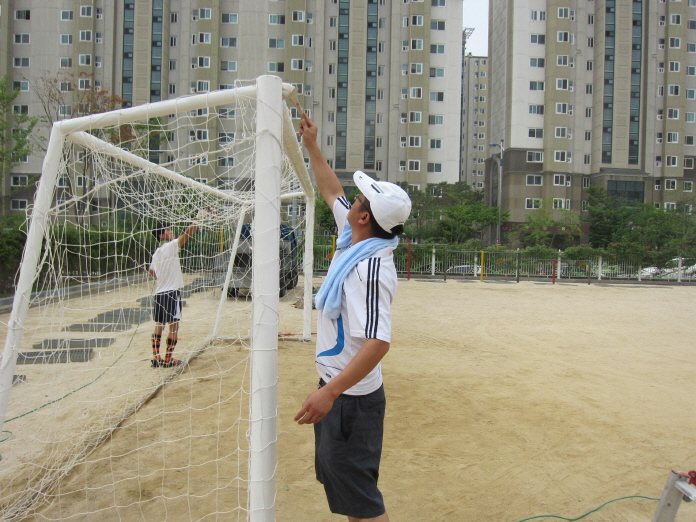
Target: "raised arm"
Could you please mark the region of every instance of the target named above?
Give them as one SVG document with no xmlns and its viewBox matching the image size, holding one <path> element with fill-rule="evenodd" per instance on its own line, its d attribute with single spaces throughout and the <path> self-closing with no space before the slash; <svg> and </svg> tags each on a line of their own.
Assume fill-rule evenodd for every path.
<svg viewBox="0 0 696 522">
<path fill-rule="evenodd" d="M 197 229 L 200 224 L 209 214 L 210 210 L 206 208 L 200 209 L 196 217 L 192 223 L 187 228 L 183 234 L 178 237 L 178 243 L 180 248 L 184 246 L 187 241 L 194 235 Z"/>
<path fill-rule="evenodd" d="M 337 176 L 326 160 L 317 143 L 318 126 L 304 113 L 300 125 L 300 134 L 303 140 L 303 143 L 309 154 L 311 165 L 314 173 L 317 186 L 323 198 L 332 210 L 336 199 L 346 195 Z"/>
</svg>

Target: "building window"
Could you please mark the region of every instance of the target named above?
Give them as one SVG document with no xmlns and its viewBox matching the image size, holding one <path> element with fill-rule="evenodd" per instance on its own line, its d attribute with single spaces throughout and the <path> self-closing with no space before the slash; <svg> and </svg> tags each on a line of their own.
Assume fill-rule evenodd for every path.
<svg viewBox="0 0 696 522">
<path fill-rule="evenodd" d="M 237 62 L 235 61 L 221 61 L 221 65 L 220 70 L 223 71 L 230 71 L 232 72 L 237 71 Z"/>
<path fill-rule="evenodd" d="M 69 21 L 73 20 L 73 11 L 71 10 L 62 10 L 61 13 L 61 20 L 64 21 Z"/>
<path fill-rule="evenodd" d="M 528 131 L 528 137 L 533 138 L 543 138 L 543 128 L 529 128 Z"/>
<path fill-rule="evenodd" d="M 238 14 L 236 13 L 222 13 L 221 16 L 221 23 L 226 24 L 237 24 L 238 22 Z"/>
<path fill-rule="evenodd" d="M 530 81 L 530 90 L 537 91 L 543 91 L 544 89 L 544 82 L 542 81 Z"/>
<path fill-rule="evenodd" d="M 24 57 L 20 58 L 15 58 L 13 59 L 14 67 L 17 68 L 28 68 L 30 62 L 28 57 Z"/>
<path fill-rule="evenodd" d="M 26 210 L 28 205 L 28 200 L 24 199 L 11 199 L 11 210 Z"/>
<path fill-rule="evenodd" d="M 536 67 L 541 68 L 545 67 L 545 58 L 530 58 L 530 66 L 532 67 Z"/>
<path fill-rule="evenodd" d="M 409 147 L 421 147 L 421 136 L 409 136 Z"/>
<path fill-rule="evenodd" d="M 542 179 L 543 179 L 541 175 L 527 175 L 526 178 L 526 185 L 529 186 L 541 186 L 542 184 Z"/>
<path fill-rule="evenodd" d="M 409 114 L 409 122 L 414 123 L 420 123 L 422 120 L 422 112 L 418 111 L 410 111 Z"/>
<path fill-rule="evenodd" d="M 431 91 L 430 94 L 430 101 L 435 101 L 439 102 L 444 101 L 444 92 L 438 91 Z"/>
<path fill-rule="evenodd" d="M 422 98 L 422 88 L 420 87 L 411 87 L 411 90 L 410 97 L 418 99 Z"/>
<path fill-rule="evenodd" d="M 543 152 L 539 151 L 527 151 L 527 162 L 530 163 L 538 163 L 543 162 Z"/>
<path fill-rule="evenodd" d="M 537 209 L 541 208 L 541 199 L 535 198 L 526 198 L 525 203 L 525 208 L 528 209 Z"/>
<path fill-rule="evenodd" d="M 530 42 L 533 44 L 545 44 L 545 35 L 541 34 L 531 34 L 530 37 Z"/>
<path fill-rule="evenodd" d="M 442 147 L 442 139 L 430 139 L 430 143 L 429 148 L 434 149 L 441 149 Z"/>
<path fill-rule="evenodd" d="M 411 171 L 420 171 L 420 160 L 408 160 L 408 170 Z"/>
<path fill-rule="evenodd" d="M 285 23 L 285 15 L 271 14 L 269 16 L 269 24 L 272 25 L 284 25 Z"/>
<path fill-rule="evenodd" d="M 678 163 L 678 156 L 674 156 L 668 155 L 666 158 L 666 166 L 669 167 L 676 167 Z"/>
<path fill-rule="evenodd" d="M 429 125 L 440 125 L 444 124 L 444 116 L 442 115 L 429 115 Z M 480 133 L 479 134 L 479 138 L 482 138 L 484 135 Z"/>
</svg>

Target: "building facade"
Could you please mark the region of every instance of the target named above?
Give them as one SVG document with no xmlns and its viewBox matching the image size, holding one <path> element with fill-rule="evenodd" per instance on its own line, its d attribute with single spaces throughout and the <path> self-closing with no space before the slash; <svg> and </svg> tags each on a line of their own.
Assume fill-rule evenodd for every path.
<svg viewBox="0 0 696 522">
<path fill-rule="evenodd" d="M 488 137 L 488 60 L 486 56 L 473 56 L 469 54 L 464 58 L 463 67 L 463 83 L 462 98 L 463 102 L 462 119 L 462 173 L 461 180 L 469 184 L 475 190 L 484 190 L 485 161 L 490 155 Z"/>
<path fill-rule="evenodd" d="M 638 201 L 669 209 L 692 204 L 693 192 L 696 122 L 696 0 L 594 0 L 530 0 L 523 2 L 490 0 L 489 44 L 491 89 L 489 93 L 490 136 L 492 144 L 504 140 L 504 165 L 500 176 L 498 158 L 490 157 L 486 164 L 486 198 L 496 206 L 499 199 L 510 216 L 508 225 L 524 222 L 529 211 L 548 203 L 560 212 L 562 208 L 582 216 L 587 204 L 587 187 L 599 186 L 629 203 Z"/>
<path fill-rule="evenodd" d="M 100 90 L 123 98 L 126 107 L 233 86 L 236 81 L 271 73 L 297 86 L 303 108 L 319 124 L 322 147 L 329 162 L 348 184 L 353 171 L 360 169 L 383 180 L 406 183 L 422 190 L 430 183 L 457 182 L 460 168 L 461 56 L 462 0 L 261 0 L 247 3 L 234 0 L 63 0 L 54 3 L 41 0 L 1 0 L 0 33 L 5 51 L 0 59 L 0 73 L 7 74 L 20 90 L 14 110 L 43 120 L 36 130 L 46 139 L 51 121 L 86 114 L 85 92 Z M 23 213 L 30 203 L 40 174 L 43 153 L 40 147 L 2 180 L 2 214 Z M 41 95 L 45 79 L 58 79 L 60 95 L 48 105 Z"/>
</svg>

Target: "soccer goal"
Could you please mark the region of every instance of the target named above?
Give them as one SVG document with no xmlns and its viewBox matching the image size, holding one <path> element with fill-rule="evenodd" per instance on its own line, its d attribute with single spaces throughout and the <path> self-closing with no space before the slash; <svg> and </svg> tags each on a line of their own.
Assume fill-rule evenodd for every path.
<svg viewBox="0 0 696 522">
<path fill-rule="evenodd" d="M 274 520 L 277 356 L 279 333 L 304 342 L 311 338 L 314 195 L 286 100 L 298 101 L 295 89 L 274 76 L 263 76 L 254 81 L 239 82 L 232 88 L 57 122 L 53 126 L 28 227 L 28 234 L 11 314 L 2 318 L 8 329 L 0 370 L 0 520 L 155 520 Z M 162 224 L 180 235 L 195 221 L 198 228 L 179 253 L 183 274 L 182 313 L 174 355 L 185 363 L 171 368 L 152 367 L 154 280 L 147 271 L 158 243 L 151 231 Z M 162 332 L 162 355 L 168 330 Z"/>
</svg>

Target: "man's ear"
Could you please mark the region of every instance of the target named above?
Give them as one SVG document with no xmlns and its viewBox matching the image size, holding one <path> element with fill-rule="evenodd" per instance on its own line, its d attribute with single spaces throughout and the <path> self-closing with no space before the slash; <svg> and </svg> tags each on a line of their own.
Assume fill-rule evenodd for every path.
<svg viewBox="0 0 696 522">
<path fill-rule="evenodd" d="M 370 223 L 370 213 L 366 211 L 362 211 L 361 214 L 360 218 L 358 220 L 359 223 L 365 225 Z"/>
</svg>

